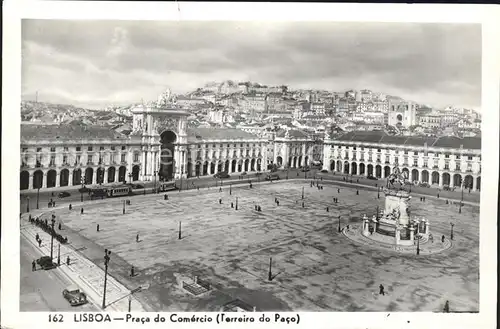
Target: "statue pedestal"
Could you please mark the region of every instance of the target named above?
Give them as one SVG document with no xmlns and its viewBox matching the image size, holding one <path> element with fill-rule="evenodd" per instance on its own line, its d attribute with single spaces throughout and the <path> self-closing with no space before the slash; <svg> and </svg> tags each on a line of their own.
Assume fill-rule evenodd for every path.
<svg viewBox="0 0 500 329">
<path fill-rule="evenodd" d="M 410 207 L 409 202 L 410 204 L 411 197 L 407 191 L 399 190 L 384 189 L 385 197 L 385 204 L 384 215 L 392 215 L 399 216 L 399 223 L 403 225 L 408 225 L 410 221 L 409 212 Z"/>
</svg>

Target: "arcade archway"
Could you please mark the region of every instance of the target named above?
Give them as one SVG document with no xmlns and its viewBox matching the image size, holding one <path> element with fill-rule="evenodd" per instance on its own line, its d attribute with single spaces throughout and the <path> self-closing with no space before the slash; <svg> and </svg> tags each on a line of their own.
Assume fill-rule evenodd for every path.
<svg viewBox="0 0 500 329">
<path fill-rule="evenodd" d="M 20 189 L 23 190 L 28 189 L 29 187 L 29 182 L 30 176 L 28 171 L 22 171 L 20 174 Z"/>
<path fill-rule="evenodd" d="M 175 143 L 177 140 L 177 136 L 172 130 L 168 130 L 161 133 L 160 138 L 161 148 L 160 165 L 160 169 L 159 174 L 160 180 L 169 180 L 173 178 L 174 172 L 175 163 L 174 156 Z"/>
</svg>

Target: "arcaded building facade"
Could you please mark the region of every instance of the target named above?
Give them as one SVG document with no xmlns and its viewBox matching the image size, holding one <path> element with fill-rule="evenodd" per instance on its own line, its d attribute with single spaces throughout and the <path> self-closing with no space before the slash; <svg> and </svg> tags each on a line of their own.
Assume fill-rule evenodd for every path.
<svg viewBox="0 0 500 329">
<path fill-rule="evenodd" d="M 211 128 L 187 128 L 186 118 L 189 114 L 173 107 L 168 97 L 162 97 L 157 103 L 140 106 L 132 110 L 133 118 L 133 132 L 128 136 L 122 135 L 106 127 L 81 125 L 43 125 L 21 124 L 21 134 L 20 189 L 25 190 L 112 183 L 130 181 L 157 181 L 212 175 L 220 172 L 237 173 L 267 170 L 265 166 L 267 157 L 267 140 L 237 129 Z"/>
<path fill-rule="evenodd" d="M 378 178 L 385 178 L 389 176 L 393 166 L 397 163 L 402 171 L 406 173 L 409 180 L 413 182 L 426 183 L 436 187 L 448 186 L 452 188 L 459 188 L 470 189 L 475 191 L 480 190 L 481 182 L 481 139 L 474 137 L 459 138 L 453 137 L 441 137 L 437 138 L 402 136 L 390 136 L 381 131 L 373 131 L 369 132 L 351 132 L 334 139 L 326 137 L 324 145 L 324 152 L 323 169 L 354 175 L 374 176 Z"/>
</svg>

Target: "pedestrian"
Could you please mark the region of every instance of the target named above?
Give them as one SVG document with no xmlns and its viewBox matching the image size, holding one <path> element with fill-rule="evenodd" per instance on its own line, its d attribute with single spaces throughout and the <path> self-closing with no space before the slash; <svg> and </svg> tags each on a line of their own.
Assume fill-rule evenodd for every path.
<svg viewBox="0 0 500 329">
<path fill-rule="evenodd" d="M 385 297 L 384 287 L 381 283 L 379 286 L 379 295 L 384 295 Z"/>
<path fill-rule="evenodd" d="M 83 206 L 81 209 L 81 212 L 79 213 L 83 214 L 84 212 Z"/>
<path fill-rule="evenodd" d="M 323 177 L 320 177 L 321 182 L 323 179 Z"/>
<path fill-rule="evenodd" d="M 449 202 L 450 201 L 446 200 L 446 204 L 449 204 Z"/>
<path fill-rule="evenodd" d="M 302 208 L 304 208 L 304 202 L 302 202 Z"/>
<path fill-rule="evenodd" d="M 222 199 L 220 197 L 219 202 L 219 204 L 222 204 Z"/>
<path fill-rule="evenodd" d="M 134 266 L 132 266 L 130 272 L 130 276 L 133 277 L 135 276 L 135 270 Z"/>
<path fill-rule="evenodd" d="M 450 301 L 446 300 L 443 310 L 444 313 L 449 313 L 450 309 L 449 311 L 449 302 Z"/>
<path fill-rule="evenodd" d="M 36 241 L 38 241 L 40 240 L 39 234 L 37 232 L 35 237 L 36 239 Z"/>
<path fill-rule="evenodd" d="M 220 186 L 219 191 L 220 192 L 222 192 L 222 188 Z"/>
<path fill-rule="evenodd" d="M 326 210 L 328 213 L 329 211 L 329 207 L 327 205 Z"/>
<path fill-rule="evenodd" d="M 231 208 L 234 208 L 234 204 L 235 203 L 231 202 Z"/>
<path fill-rule="evenodd" d="M 33 272 L 36 271 L 36 263 L 34 259 L 32 262 L 32 270 Z"/>
<path fill-rule="evenodd" d="M 276 204 L 277 204 L 278 207 L 279 205 L 279 201 L 278 200 Z"/>
<path fill-rule="evenodd" d="M 55 207 L 55 203 L 56 204 L 54 200 L 52 203 L 52 207 Z"/>
<path fill-rule="evenodd" d="M 356 190 L 356 195 L 359 195 L 359 190 Z"/>
<path fill-rule="evenodd" d="M 69 206 L 69 210 L 72 210 L 72 204 L 70 202 Z"/>
<path fill-rule="evenodd" d="M 59 230 L 63 229 L 62 228 L 61 222 L 59 222 L 58 227 Z"/>
<path fill-rule="evenodd" d="M 423 197 L 423 201 L 425 202 L 426 201 L 426 197 Z"/>
<path fill-rule="evenodd" d="M 338 193 L 340 193 L 340 188 L 337 189 Z"/>
<path fill-rule="evenodd" d="M 359 183 L 359 178 L 355 181 L 358 183 Z"/>
<path fill-rule="evenodd" d="M 199 191 L 199 186 L 197 186 L 197 191 Z"/>
<path fill-rule="evenodd" d="M 100 230 L 100 226 L 101 225 L 97 224 L 97 229 L 96 227 L 98 233 Z"/>
<path fill-rule="evenodd" d="M 444 236 L 443 234 L 441 240 L 443 244 L 445 241 L 445 234 Z"/>
<path fill-rule="evenodd" d="M 136 242 L 139 242 L 139 234 L 137 234 L 136 237 Z"/>
<path fill-rule="evenodd" d="M 349 231 L 350 225 L 347 225 L 346 227 L 348 232 Z"/>
<path fill-rule="evenodd" d="M 39 246 L 40 247 L 41 247 L 42 241 L 41 239 L 38 240 Z"/>
<path fill-rule="evenodd" d="M 71 257 L 67 256 L 66 263 L 69 267 L 70 264 L 70 258 Z"/>
</svg>

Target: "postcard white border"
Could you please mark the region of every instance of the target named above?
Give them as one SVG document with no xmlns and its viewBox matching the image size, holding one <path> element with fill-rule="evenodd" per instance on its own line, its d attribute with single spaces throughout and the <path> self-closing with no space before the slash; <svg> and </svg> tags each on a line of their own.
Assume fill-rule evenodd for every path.
<svg viewBox="0 0 500 329">
<path fill-rule="evenodd" d="M 4 35 L 3 43 L 2 164 L 2 241 L 1 314 L 2 328 L 49 328 L 53 326 L 47 322 L 48 313 L 19 313 L 19 248 L 19 184 L 18 177 L 19 163 L 20 119 L 19 111 L 21 84 L 21 18 L 57 19 L 178 20 L 240 20 L 281 21 L 285 20 L 306 21 L 355 21 L 481 23 L 483 28 L 482 89 L 482 111 L 483 119 L 482 158 L 483 184 L 481 194 L 480 233 L 480 314 L 398 313 L 324 313 L 302 312 L 300 325 L 255 324 L 242 323 L 223 326 L 245 328 L 274 328 L 288 326 L 316 328 L 489 328 L 495 327 L 496 295 L 496 237 L 497 213 L 499 98 L 500 48 L 498 44 L 500 13 L 498 6 L 484 5 L 413 5 L 358 4 L 254 3 L 146 3 L 43 1 L 8 1 L 4 3 L 3 31 Z M 207 324 L 181 324 L 186 328 L 202 327 L 209 328 L 219 326 L 215 323 Z M 106 324 L 95 323 L 83 325 L 87 328 L 101 327 Z M 72 328 L 81 326 L 67 322 L 59 325 Z M 126 328 L 132 326 L 114 322 L 115 328 Z"/>
</svg>

